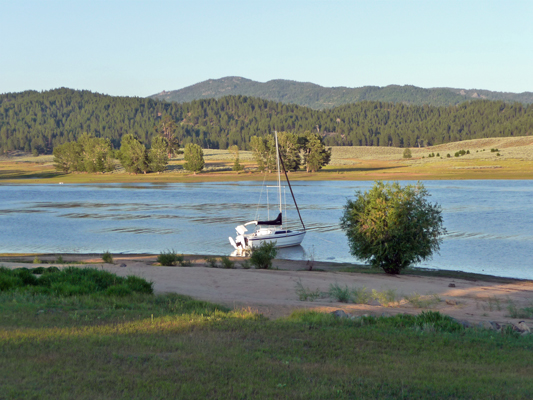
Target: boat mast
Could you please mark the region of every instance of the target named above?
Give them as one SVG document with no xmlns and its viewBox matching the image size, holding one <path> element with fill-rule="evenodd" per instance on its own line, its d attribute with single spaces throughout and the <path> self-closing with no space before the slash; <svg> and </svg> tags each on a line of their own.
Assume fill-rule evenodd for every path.
<svg viewBox="0 0 533 400">
<path fill-rule="evenodd" d="M 282 213 L 282 195 L 281 191 L 280 166 L 280 157 L 278 144 L 277 131 L 274 131 L 275 137 L 276 152 L 277 160 L 278 183 L 279 201 L 279 212 Z"/>
</svg>

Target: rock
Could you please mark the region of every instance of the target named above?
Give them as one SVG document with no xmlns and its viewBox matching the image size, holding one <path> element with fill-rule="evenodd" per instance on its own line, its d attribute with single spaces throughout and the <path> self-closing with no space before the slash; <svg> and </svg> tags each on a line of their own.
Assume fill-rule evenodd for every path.
<svg viewBox="0 0 533 400">
<path fill-rule="evenodd" d="M 502 328 L 501 327 L 498 323 L 493 321 L 489 321 L 489 323 L 491 327 L 491 329 L 496 330 L 494 331 L 498 331 Z"/>
<path fill-rule="evenodd" d="M 453 320 L 464 327 L 465 328 L 471 328 L 472 326 L 473 325 L 469 322 L 465 320 L 460 320 L 453 318 L 451 319 Z"/>
<path fill-rule="evenodd" d="M 451 283 L 447 286 L 450 287 L 455 287 L 457 286 L 453 283 Z"/>
<path fill-rule="evenodd" d="M 126 267 L 128 266 L 124 263 L 122 263 L 121 262 L 120 267 Z"/>
<path fill-rule="evenodd" d="M 350 316 L 347 314 L 342 310 L 337 310 L 333 312 L 330 313 L 334 316 L 338 318 L 347 318 Z"/>
<path fill-rule="evenodd" d="M 519 321 L 517 325 L 518 328 L 523 332 L 527 333 L 531 333 L 531 329 L 529 327 L 525 322 L 526 321 Z"/>
<path fill-rule="evenodd" d="M 448 300 L 448 299 L 444 302 L 446 302 L 446 304 L 455 306 L 456 304 L 457 306 L 457 302 L 454 300 Z"/>
</svg>

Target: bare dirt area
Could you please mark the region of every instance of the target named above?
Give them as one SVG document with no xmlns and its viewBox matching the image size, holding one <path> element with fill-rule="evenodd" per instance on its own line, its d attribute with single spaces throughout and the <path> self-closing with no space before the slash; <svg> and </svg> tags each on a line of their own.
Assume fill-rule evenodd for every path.
<svg viewBox="0 0 533 400">
<path fill-rule="evenodd" d="M 53 263 L 54 257 L 41 256 L 42 264 L 31 264 L 33 256 L 19 257 L 3 255 L 0 259 L 0 264 L 9 268 L 47 266 L 54 265 L 61 268 L 70 265 L 99 268 L 115 273 L 120 276 L 135 275 L 153 282 L 156 293 L 172 292 L 191 296 L 196 299 L 209 301 L 237 309 L 247 308 L 258 312 L 270 318 L 285 316 L 297 309 L 309 309 L 325 312 L 341 309 L 351 315 L 392 315 L 400 313 L 415 314 L 428 309 L 435 310 L 460 320 L 489 325 L 489 320 L 501 323 L 517 323 L 524 319 L 529 326 L 533 326 L 533 319 L 511 317 L 509 307 L 521 308 L 533 306 L 533 282 L 491 277 L 484 279 L 456 279 L 451 273 L 449 277 L 440 277 L 409 275 L 391 276 L 384 274 L 341 272 L 346 265 L 314 262 L 313 271 L 308 271 L 306 261 L 274 260 L 274 270 L 243 269 L 239 267 L 241 260 L 235 258 L 237 269 L 208 268 L 205 259 L 199 256 L 186 256 L 192 266 L 180 267 L 162 267 L 157 264 L 155 255 L 118 255 L 114 257 L 114 264 L 104 264 L 99 255 L 63 255 L 64 264 Z M 374 299 L 365 304 L 343 303 L 326 294 L 332 285 L 359 289 L 366 288 L 367 292 L 394 293 L 395 299 L 386 306 Z M 296 286 L 314 292 L 322 293 L 313 301 L 300 301 Z M 405 298 L 418 299 L 418 304 Z"/>
</svg>

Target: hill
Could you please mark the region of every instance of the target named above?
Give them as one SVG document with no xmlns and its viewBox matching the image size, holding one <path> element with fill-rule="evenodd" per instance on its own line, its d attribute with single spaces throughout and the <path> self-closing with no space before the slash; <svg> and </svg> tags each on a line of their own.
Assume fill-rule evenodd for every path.
<svg viewBox="0 0 533 400">
<path fill-rule="evenodd" d="M 244 95 L 289 104 L 295 104 L 316 109 L 328 109 L 347 104 L 363 101 L 377 101 L 418 105 L 446 106 L 459 104 L 466 101 L 482 99 L 489 100 L 499 100 L 509 102 L 533 103 L 533 92 L 527 92 L 516 94 L 473 89 L 436 88 L 426 89 L 410 85 L 390 85 L 385 87 L 371 86 L 366 86 L 358 88 L 338 87 L 324 87 L 308 82 L 299 82 L 288 80 L 273 80 L 263 83 L 240 77 L 225 77 L 220 79 L 210 79 L 182 89 L 163 92 L 150 96 L 150 98 L 181 103 L 202 99 L 217 98 L 229 95 Z"/>
<path fill-rule="evenodd" d="M 198 100 L 183 104 L 144 98 L 116 97 L 91 92 L 63 88 L 44 92 L 30 91 L 0 95 L 0 152 L 4 153 L 18 150 L 50 153 L 55 146 L 75 140 L 84 132 L 100 137 L 109 138 L 116 148 L 120 147 L 121 136 L 130 132 L 149 145 L 161 118 L 168 114 L 177 124 L 176 135 L 181 145 L 194 142 L 205 148 L 225 149 L 234 144 L 243 149 L 249 149 L 250 137 L 263 136 L 274 131 L 291 131 L 299 134 L 319 131 L 327 145 L 355 146 L 408 147 L 433 145 L 479 138 L 525 136 L 533 134 L 533 105 L 481 100 L 445 107 L 405 105 L 400 103 L 366 101 L 320 111 L 305 107 L 243 96 L 228 96 L 218 99 Z"/>
</svg>

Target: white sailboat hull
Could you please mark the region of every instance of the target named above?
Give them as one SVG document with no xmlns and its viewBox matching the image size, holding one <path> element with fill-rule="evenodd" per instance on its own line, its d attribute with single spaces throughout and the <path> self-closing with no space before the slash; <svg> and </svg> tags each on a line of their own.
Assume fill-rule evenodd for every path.
<svg viewBox="0 0 533 400">
<path fill-rule="evenodd" d="M 278 248 L 296 246 L 300 245 L 304 238 L 306 232 L 296 231 L 291 232 L 282 234 L 258 235 L 256 236 L 252 235 L 248 235 L 248 243 L 250 248 L 256 247 L 260 246 L 263 242 L 269 242 L 267 243 L 275 242 L 275 247 Z"/>
</svg>

